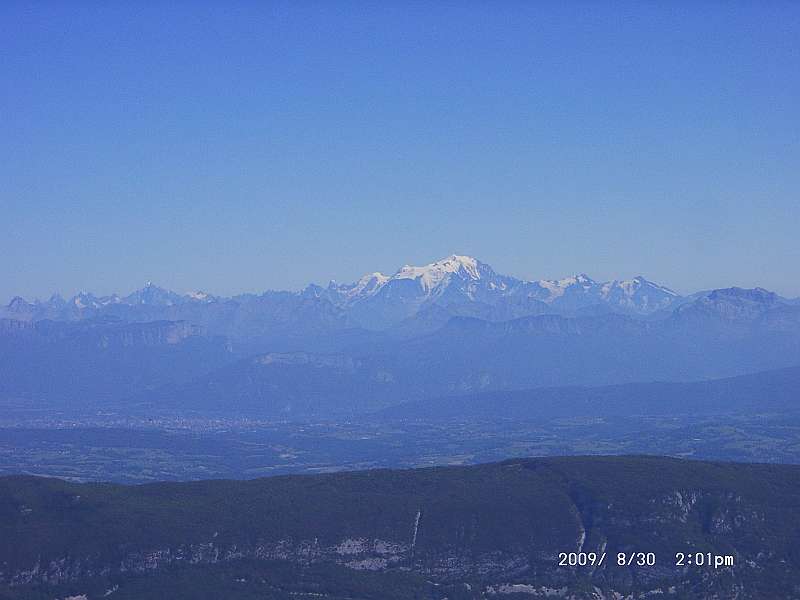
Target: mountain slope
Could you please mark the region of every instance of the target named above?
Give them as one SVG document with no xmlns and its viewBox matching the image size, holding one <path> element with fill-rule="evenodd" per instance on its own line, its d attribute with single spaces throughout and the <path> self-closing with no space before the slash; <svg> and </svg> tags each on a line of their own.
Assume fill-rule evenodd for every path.
<svg viewBox="0 0 800 600">
<path fill-rule="evenodd" d="M 413 397 L 413 387 L 400 384 L 374 360 L 354 358 L 343 354 L 327 354 L 300 352 L 277 352 L 259 355 L 241 360 L 187 382 L 179 382 L 150 391 L 144 391 L 124 400 L 125 410 L 153 412 L 166 411 L 171 412 L 196 411 L 221 415 L 246 415 L 295 419 L 340 417 L 357 414 L 399 402 L 403 397 Z"/>
<path fill-rule="evenodd" d="M 231 343 L 184 321 L 127 322 L 108 318 L 72 322 L 0 320 L 0 395 L 69 404 L 77 409 L 107 403 L 158 410 L 241 413 L 298 418 L 351 415 L 409 401 L 485 391 L 561 386 L 597 386 L 648 381 L 687 381 L 727 377 L 749 372 L 792 366 L 800 355 L 800 309 L 741 289 L 683 306 L 670 317 L 653 322 L 614 313 L 572 318 L 548 314 L 498 321 L 469 317 L 452 317 L 453 308 L 433 305 L 405 323 L 401 329 L 380 333 L 336 326 L 322 335 L 313 319 L 280 329 L 304 314 L 293 297 L 264 299 L 273 311 L 258 335 Z M 246 329 L 263 318 L 258 311 L 238 322 Z M 313 303 L 327 301 L 310 299 L 307 306 L 314 315 Z"/>
<path fill-rule="evenodd" d="M 206 565 L 224 579 L 226 573 L 262 585 L 263 598 L 284 598 L 264 583 L 282 581 L 278 574 L 270 577 L 270 563 L 337 568 L 336 575 L 318 577 L 317 597 L 341 598 L 341 573 L 371 572 L 383 579 L 387 594 L 422 582 L 390 578 L 404 573 L 420 575 L 433 584 L 422 597 L 442 599 L 457 588 L 461 598 L 487 598 L 517 590 L 526 598 L 549 588 L 562 589 L 562 597 L 591 598 L 673 591 L 681 598 L 735 597 L 744 598 L 789 597 L 800 582 L 800 557 L 795 548 L 800 511 L 800 467 L 701 463 L 649 457 L 523 459 L 472 467 L 280 477 L 242 482 L 217 481 L 125 487 L 105 484 L 71 484 L 55 480 L 15 477 L 0 479 L 0 578 L 6 598 L 22 598 L 38 589 L 42 593 L 61 584 L 94 600 L 116 584 L 123 594 L 145 576 L 167 575 L 183 565 Z M 733 555 L 733 565 L 722 569 L 674 565 L 676 552 Z M 593 567 L 559 566 L 559 552 L 607 552 L 604 564 Z M 616 554 L 641 551 L 656 554 L 655 566 L 617 566 Z M 176 597 L 194 597 L 199 591 L 190 587 Z M 163 597 L 163 590 L 151 590 L 149 597 Z"/>
<path fill-rule="evenodd" d="M 782 320 L 772 320 L 767 327 L 763 318 L 732 327 L 724 317 L 703 316 L 708 322 L 702 326 L 681 316 L 652 323 L 617 314 L 579 318 L 545 315 L 500 322 L 460 317 L 450 319 L 446 325 L 430 334 L 399 340 L 380 339 L 365 344 L 357 343 L 333 353 L 301 352 L 302 360 L 262 360 L 274 353 L 247 359 L 223 369 L 200 376 L 193 381 L 140 394 L 133 400 L 137 405 L 175 410 L 244 411 L 250 414 L 299 418 L 351 415 L 409 401 L 489 391 L 571 386 L 595 386 L 652 381 L 688 381 L 729 377 L 749 372 L 794 366 L 800 353 L 800 331 L 793 313 Z"/>
<path fill-rule="evenodd" d="M 377 414 L 382 418 L 393 419 L 410 419 L 432 422 L 440 420 L 534 420 L 584 416 L 658 416 L 746 414 L 751 415 L 775 413 L 784 414 L 800 414 L 800 366 L 722 379 L 687 383 L 675 382 L 636 383 L 601 387 L 573 387 L 547 388 L 519 391 L 501 391 L 463 396 L 454 396 L 411 402 L 384 409 Z"/>
<path fill-rule="evenodd" d="M 185 381 L 219 368 L 234 358 L 226 342 L 222 339 L 206 336 L 195 326 L 182 322 L 157 321 L 145 323 L 127 323 L 107 318 L 74 322 L 0 320 L 0 397 L 31 400 L 53 407 L 81 410 L 90 407 L 98 408 L 131 394 L 172 382 Z"/>
</svg>

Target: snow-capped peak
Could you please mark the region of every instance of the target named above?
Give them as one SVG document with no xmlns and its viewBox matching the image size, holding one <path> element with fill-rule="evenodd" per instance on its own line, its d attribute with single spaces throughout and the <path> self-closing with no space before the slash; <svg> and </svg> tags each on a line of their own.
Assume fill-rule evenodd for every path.
<svg viewBox="0 0 800 600">
<path fill-rule="evenodd" d="M 366 275 L 361 278 L 358 283 L 361 284 L 366 284 L 364 285 L 375 283 L 379 284 L 384 283 L 389 279 L 389 277 L 380 272 L 374 272 L 374 273 Z"/>
<path fill-rule="evenodd" d="M 342 296 L 346 301 L 370 296 L 375 294 L 390 278 L 382 273 L 377 272 L 362 276 L 356 283 L 349 286 L 342 286 L 339 288 Z"/>
<path fill-rule="evenodd" d="M 207 301 L 213 298 L 211 295 L 201 290 L 193 291 L 187 293 L 186 295 L 189 299 L 199 301 Z"/>
<path fill-rule="evenodd" d="M 564 295 L 567 290 L 576 286 L 583 289 L 589 288 L 595 286 L 596 282 L 586 274 L 579 274 L 567 277 L 557 280 L 540 280 L 533 282 L 547 291 L 548 296 L 542 299 L 546 302 L 551 302 Z"/>
<path fill-rule="evenodd" d="M 419 280 L 424 290 L 429 291 L 442 282 L 449 274 L 458 273 L 464 275 L 469 279 L 476 280 L 481 279 L 480 267 L 481 263 L 472 257 L 455 254 L 421 267 L 405 265 L 393 275 L 391 279 L 412 279 Z"/>
<path fill-rule="evenodd" d="M 648 288 L 652 291 L 658 292 L 668 297 L 677 298 L 678 294 L 672 290 L 664 286 L 654 283 L 640 275 L 628 280 L 615 280 L 604 283 L 601 288 L 601 294 L 605 299 L 611 294 L 620 291 L 626 296 L 631 296 L 644 288 Z"/>
<path fill-rule="evenodd" d="M 179 294 L 155 285 L 152 281 L 147 281 L 144 288 L 135 291 L 122 299 L 125 304 L 135 305 L 162 306 L 169 306 L 180 303 L 183 299 Z"/>
</svg>

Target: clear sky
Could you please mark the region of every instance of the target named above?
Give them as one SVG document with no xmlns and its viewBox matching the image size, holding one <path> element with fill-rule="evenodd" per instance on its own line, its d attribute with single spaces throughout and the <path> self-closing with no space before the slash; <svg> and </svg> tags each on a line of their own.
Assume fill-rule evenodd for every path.
<svg viewBox="0 0 800 600">
<path fill-rule="evenodd" d="M 684 292 L 709 287 L 761 285 L 787 295 L 800 295 L 800 3 L 796 2 L 289 2 L 7 2 L 0 4 L 0 300 L 90 290 L 98 293 L 127 292 L 150 280 L 180 292 L 198 288 L 219 294 L 301 287 L 310 281 L 351 280 L 367 272 L 427 262 L 454 252 L 475 255 L 504 273 L 526 278 L 557 277 L 583 271 L 598 279 L 643 275 Z"/>
</svg>

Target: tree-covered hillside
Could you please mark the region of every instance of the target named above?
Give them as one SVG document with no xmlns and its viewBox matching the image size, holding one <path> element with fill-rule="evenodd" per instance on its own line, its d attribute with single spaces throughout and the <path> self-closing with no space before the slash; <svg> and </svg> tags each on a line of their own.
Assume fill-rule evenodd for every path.
<svg viewBox="0 0 800 600">
<path fill-rule="evenodd" d="M 681 597 L 792 598 L 800 587 L 800 554 L 796 547 L 800 526 L 800 467 L 705 463 L 650 457 L 597 457 L 517 460 L 479 466 L 398 471 L 383 470 L 312 476 L 289 476 L 246 481 L 212 481 L 125 486 L 106 484 L 74 484 L 52 479 L 9 477 L 0 479 L 0 573 L 5 598 L 101 597 L 196 598 L 212 592 L 227 598 L 281 598 L 314 593 L 326 598 L 438 598 L 525 597 L 551 589 L 566 597 L 586 598 L 672 590 Z M 678 552 L 732 556 L 733 566 L 675 565 Z M 559 552 L 605 553 L 605 560 L 592 566 L 559 566 Z M 654 553 L 655 565 L 637 565 L 639 553 Z M 635 555 L 632 565 L 617 565 L 617 553 Z"/>
</svg>

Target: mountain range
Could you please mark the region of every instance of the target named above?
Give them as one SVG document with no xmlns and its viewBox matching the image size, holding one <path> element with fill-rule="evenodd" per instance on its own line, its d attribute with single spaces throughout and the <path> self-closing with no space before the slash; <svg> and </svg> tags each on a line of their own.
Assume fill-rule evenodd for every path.
<svg viewBox="0 0 800 600">
<path fill-rule="evenodd" d="M 179 294 L 148 282 L 145 287 L 125 296 L 116 294 L 99 297 L 85 291 L 67 300 L 56 294 L 47 300 L 28 301 L 16 296 L 0 313 L 0 317 L 22 320 L 76 320 L 101 316 L 115 316 L 133 320 L 184 319 L 217 328 L 223 326 L 226 319 L 246 318 L 247 313 L 255 312 L 280 318 L 282 312 L 288 320 L 295 311 L 328 313 L 320 319 L 328 323 L 378 329 L 389 328 L 434 307 L 442 308 L 452 316 L 471 316 L 501 320 L 537 314 L 573 315 L 612 312 L 641 316 L 647 316 L 678 305 L 687 299 L 666 287 L 639 276 L 632 279 L 597 282 L 584 274 L 553 280 L 526 281 L 497 273 L 487 264 L 468 256 L 453 255 L 421 267 L 405 265 L 392 275 L 372 273 L 353 283 L 341 284 L 332 281 L 325 287 L 313 284 L 298 292 L 270 292 L 224 297 L 198 292 Z"/>
<path fill-rule="evenodd" d="M 269 292 L 224 298 L 201 293 L 181 295 L 150 284 L 127 296 L 98 297 L 83 293 L 72 298 L 30 302 L 15 297 L 0 317 L 0 396 L 73 406 L 102 406 L 108 402 L 151 410 L 208 410 L 216 413 L 245 412 L 273 417 L 296 418 L 350 415 L 443 396 L 563 386 L 604 386 L 643 382 L 681 382 L 728 377 L 800 364 L 800 304 L 766 290 L 733 288 L 706 291 L 684 297 L 642 278 L 599 283 L 583 275 L 552 281 L 525 281 L 496 273 L 489 265 L 469 257 L 455 255 L 422 267 L 403 266 L 392 276 L 375 273 L 349 285 L 310 286 L 299 292 Z"/>
</svg>

